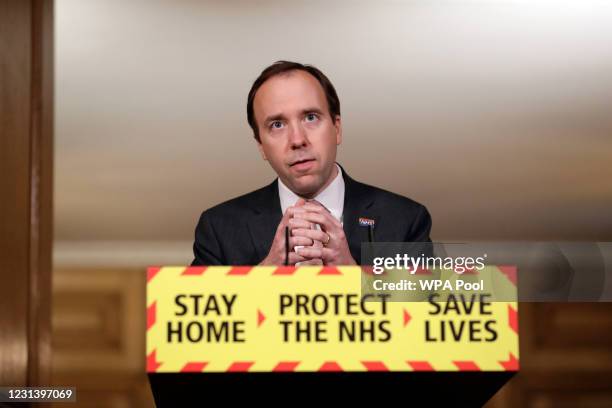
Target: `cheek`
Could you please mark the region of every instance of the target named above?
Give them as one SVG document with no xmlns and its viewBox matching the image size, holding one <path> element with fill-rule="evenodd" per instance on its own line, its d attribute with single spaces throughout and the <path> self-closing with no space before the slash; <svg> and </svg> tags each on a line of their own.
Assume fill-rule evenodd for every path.
<svg viewBox="0 0 612 408">
<path fill-rule="evenodd" d="M 265 153 L 269 162 L 274 165 L 278 167 L 282 167 L 282 165 L 284 162 L 284 157 L 283 150 L 275 146 L 267 146 L 264 150 Z"/>
<path fill-rule="evenodd" d="M 334 128 L 325 127 L 325 128 L 318 129 L 311 134 L 310 139 L 314 146 L 315 144 L 317 149 L 321 153 L 329 151 L 334 146 L 336 146 L 336 134 Z"/>
<path fill-rule="evenodd" d="M 323 156 L 328 157 L 334 154 L 337 147 L 336 138 L 335 133 L 327 132 L 321 139 L 319 146 L 319 153 Z"/>
</svg>

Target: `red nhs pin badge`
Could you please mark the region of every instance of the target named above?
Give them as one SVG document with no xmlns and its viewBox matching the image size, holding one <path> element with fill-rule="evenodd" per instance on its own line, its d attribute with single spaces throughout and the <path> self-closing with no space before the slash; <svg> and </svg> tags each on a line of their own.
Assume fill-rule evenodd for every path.
<svg viewBox="0 0 612 408">
<path fill-rule="evenodd" d="M 374 226 L 375 224 L 375 220 L 363 217 L 359 217 L 359 225 L 367 227 L 368 226 Z"/>
</svg>

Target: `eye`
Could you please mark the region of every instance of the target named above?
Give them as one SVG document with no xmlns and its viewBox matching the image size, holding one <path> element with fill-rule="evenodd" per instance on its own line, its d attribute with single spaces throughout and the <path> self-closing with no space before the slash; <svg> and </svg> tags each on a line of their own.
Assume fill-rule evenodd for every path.
<svg viewBox="0 0 612 408">
<path fill-rule="evenodd" d="M 315 113 L 309 113 L 305 116 L 305 120 L 308 122 L 313 122 L 317 120 L 318 119 L 318 115 Z"/>
<path fill-rule="evenodd" d="M 282 122 L 277 120 L 270 123 L 270 128 L 275 129 L 281 129 L 283 125 L 283 123 Z"/>
</svg>

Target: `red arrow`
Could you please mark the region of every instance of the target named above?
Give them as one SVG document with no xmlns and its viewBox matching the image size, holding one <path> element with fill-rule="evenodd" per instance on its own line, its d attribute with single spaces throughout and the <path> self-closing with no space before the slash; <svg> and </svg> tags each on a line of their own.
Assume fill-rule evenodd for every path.
<svg viewBox="0 0 612 408">
<path fill-rule="evenodd" d="M 258 312 L 257 321 L 257 325 L 258 327 L 261 326 L 261 325 L 266 318 L 264 314 L 258 309 L 257 312 Z"/>
<path fill-rule="evenodd" d="M 404 328 L 410 321 L 411 320 L 411 316 L 406 309 L 403 309 L 403 324 Z"/>
</svg>

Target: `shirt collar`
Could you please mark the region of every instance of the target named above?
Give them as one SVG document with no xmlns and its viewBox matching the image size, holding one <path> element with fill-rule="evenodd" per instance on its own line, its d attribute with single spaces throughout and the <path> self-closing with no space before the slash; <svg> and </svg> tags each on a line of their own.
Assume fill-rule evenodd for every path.
<svg viewBox="0 0 612 408">
<path fill-rule="evenodd" d="M 344 206 L 345 184 L 341 168 L 336 164 L 338 171 L 336 176 L 330 184 L 314 198 L 328 209 L 337 220 L 342 221 L 342 217 Z M 287 208 L 295 204 L 300 197 L 288 188 L 279 177 L 278 181 L 278 185 L 281 208 L 283 214 L 286 212 Z"/>
</svg>

